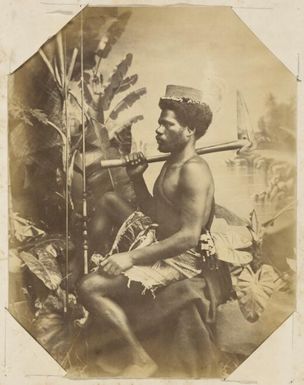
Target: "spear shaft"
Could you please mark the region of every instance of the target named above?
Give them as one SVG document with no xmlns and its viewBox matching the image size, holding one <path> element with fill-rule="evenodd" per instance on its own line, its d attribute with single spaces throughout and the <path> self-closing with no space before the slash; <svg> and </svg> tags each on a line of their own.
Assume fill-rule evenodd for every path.
<svg viewBox="0 0 304 385">
<path fill-rule="evenodd" d="M 241 139 L 235 141 L 203 147 L 196 150 L 198 155 L 202 155 L 217 152 L 236 150 L 240 150 L 250 146 L 250 141 L 246 139 Z M 100 161 L 101 168 L 105 168 L 122 167 L 128 165 L 128 161 L 127 157 L 119 159 L 103 160 Z M 167 153 L 163 155 L 158 155 L 150 157 L 147 157 L 147 162 L 150 163 L 165 161 L 170 157 Z"/>
</svg>

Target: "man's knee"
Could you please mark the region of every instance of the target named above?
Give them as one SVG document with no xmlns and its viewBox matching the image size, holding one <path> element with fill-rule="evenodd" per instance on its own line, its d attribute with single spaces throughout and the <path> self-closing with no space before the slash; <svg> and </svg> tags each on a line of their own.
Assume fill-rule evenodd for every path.
<svg viewBox="0 0 304 385">
<path fill-rule="evenodd" d="M 94 277 L 90 274 L 83 277 L 82 277 L 77 286 L 77 291 L 80 301 L 83 303 L 89 300 L 94 294 L 96 290 L 96 288 L 94 284 Z"/>
<path fill-rule="evenodd" d="M 117 193 L 113 192 L 105 192 L 102 197 L 98 200 L 97 205 L 102 208 L 105 209 L 111 209 L 116 206 L 116 203 L 121 200 Z"/>
<path fill-rule="evenodd" d="M 112 279 L 107 278 L 97 272 L 95 272 L 82 277 L 78 284 L 77 292 L 81 302 L 90 300 L 96 296 L 107 297 L 110 293 L 110 287 L 114 278 Z"/>
<path fill-rule="evenodd" d="M 114 192 L 107 192 L 100 198 L 97 204 L 97 213 L 102 213 L 108 215 L 108 217 L 116 223 L 120 225 L 135 209 L 118 194 Z"/>
<path fill-rule="evenodd" d="M 94 272 L 83 277 L 79 282 L 77 287 L 77 291 L 80 302 L 84 305 L 88 304 L 88 302 L 94 302 L 95 297 L 119 298 L 125 293 L 127 285 L 127 279 L 123 275 L 108 278 L 97 272 Z"/>
</svg>

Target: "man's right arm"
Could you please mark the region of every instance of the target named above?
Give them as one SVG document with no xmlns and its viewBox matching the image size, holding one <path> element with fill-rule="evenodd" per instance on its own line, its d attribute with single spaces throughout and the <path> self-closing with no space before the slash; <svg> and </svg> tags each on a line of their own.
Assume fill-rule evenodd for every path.
<svg viewBox="0 0 304 385">
<path fill-rule="evenodd" d="M 153 208 L 153 199 L 147 187 L 144 179 L 143 174 L 148 167 L 148 164 L 143 154 L 141 152 L 135 153 L 130 154 L 127 158 L 128 162 L 127 171 L 129 177 L 133 184 L 136 195 L 139 205 L 147 215 L 151 215 Z"/>
</svg>

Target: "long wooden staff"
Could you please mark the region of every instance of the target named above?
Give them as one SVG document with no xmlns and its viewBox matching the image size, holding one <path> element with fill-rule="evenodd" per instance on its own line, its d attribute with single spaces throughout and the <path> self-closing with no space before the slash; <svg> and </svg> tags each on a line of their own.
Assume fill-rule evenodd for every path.
<svg viewBox="0 0 304 385">
<path fill-rule="evenodd" d="M 197 154 L 202 155 L 217 152 L 227 151 L 234 150 L 239 150 L 250 147 L 251 143 L 249 139 L 239 139 L 239 140 L 218 144 L 213 145 L 200 148 L 196 150 Z M 123 167 L 128 165 L 128 158 L 126 157 L 121 159 L 101 160 L 100 163 L 101 167 L 104 168 Z M 150 163 L 165 161 L 170 157 L 167 153 L 163 155 L 158 155 L 150 157 L 147 157 L 147 162 Z"/>
<path fill-rule="evenodd" d="M 83 173 L 82 178 L 83 198 L 82 202 L 83 202 L 82 206 L 83 212 L 82 211 L 83 219 L 83 256 L 84 270 L 84 274 L 88 274 L 88 246 L 87 213 L 87 197 L 86 174 L 86 157 L 85 128 L 84 100 L 84 76 L 83 59 L 84 61 L 83 54 L 83 12 L 81 12 L 81 99 L 82 121 L 82 167 Z"/>
</svg>

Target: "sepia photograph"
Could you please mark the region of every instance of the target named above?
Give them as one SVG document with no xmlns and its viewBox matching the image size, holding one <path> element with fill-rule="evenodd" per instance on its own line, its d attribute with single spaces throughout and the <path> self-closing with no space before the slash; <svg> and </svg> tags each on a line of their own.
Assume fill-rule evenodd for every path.
<svg viewBox="0 0 304 385">
<path fill-rule="evenodd" d="M 8 77 L 9 249 L 8 311 L 15 319 L 73 379 L 104 378 L 226 379 L 295 311 L 297 264 L 297 78 L 253 33 L 231 8 L 222 6 L 126 7 L 87 6 Z"/>
</svg>

